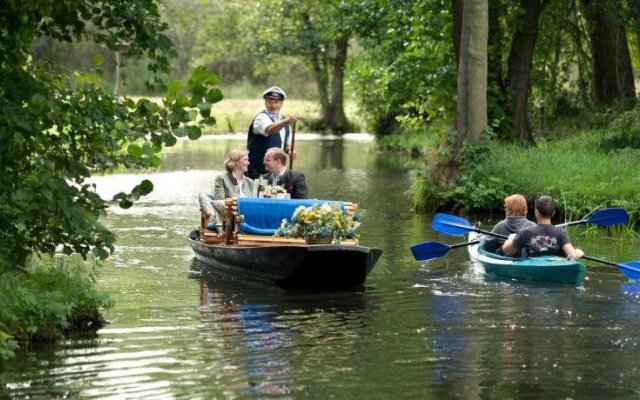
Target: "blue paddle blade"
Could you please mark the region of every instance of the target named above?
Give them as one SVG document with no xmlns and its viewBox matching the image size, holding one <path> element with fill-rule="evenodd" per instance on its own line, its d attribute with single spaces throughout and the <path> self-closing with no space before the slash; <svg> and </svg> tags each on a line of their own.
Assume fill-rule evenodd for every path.
<svg viewBox="0 0 640 400">
<path fill-rule="evenodd" d="M 444 256 L 451 248 L 451 246 L 442 243 L 436 242 L 425 242 L 427 243 L 422 243 L 412 246 L 411 249 L 413 255 L 416 260 L 422 261 L 440 257 Z"/>
<path fill-rule="evenodd" d="M 595 212 L 590 216 L 586 219 L 586 222 L 600 226 L 607 226 L 617 224 L 624 224 L 629 221 L 629 217 L 625 209 L 620 207 L 615 207 L 613 208 L 603 209 Z"/>
<path fill-rule="evenodd" d="M 451 215 L 441 213 L 437 213 L 434 218 L 431 225 L 433 230 L 443 233 L 455 236 L 462 236 L 468 233 L 468 232 L 476 230 L 470 223 L 470 222 L 463 218 Z"/>
<path fill-rule="evenodd" d="M 627 277 L 632 280 L 636 281 L 640 280 L 640 262 L 634 261 L 630 261 L 630 262 L 618 264 L 620 271 Z"/>
</svg>

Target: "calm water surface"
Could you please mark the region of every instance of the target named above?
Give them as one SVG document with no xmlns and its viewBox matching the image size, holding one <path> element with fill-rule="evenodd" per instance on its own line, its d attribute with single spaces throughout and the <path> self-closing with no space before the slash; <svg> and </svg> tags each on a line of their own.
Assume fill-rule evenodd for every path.
<svg viewBox="0 0 640 400">
<path fill-rule="evenodd" d="M 97 179 L 100 193 L 108 197 L 150 176 L 156 190 L 131 210 L 112 209 L 106 224 L 119 235 L 117 251 L 103 266 L 99 284 L 111 293 L 117 305 L 106 314 L 111 323 L 93 339 L 69 340 L 50 347 L 25 349 L 16 360 L 0 365 L 0 398 L 174 398 L 197 399 L 227 398 L 366 399 L 376 398 L 469 399 L 534 399 L 636 398 L 640 397 L 640 284 L 626 281 L 615 268 L 590 265 L 586 282 L 580 287 L 491 280 L 468 264 L 464 248 L 451 250 L 446 257 L 421 264 L 412 259 L 409 246 L 430 239 L 452 244 L 462 239 L 438 235 L 429 229 L 430 217 L 414 215 L 407 192 L 411 180 L 402 160 L 376 155 L 368 138 L 356 135 L 346 140 L 320 140 L 300 135 L 296 148 L 301 156 L 293 167 L 306 173 L 311 197 L 351 200 L 359 203 L 363 224 L 361 243 L 382 248 L 385 253 L 361 290 L 323 293 L 288 291 L 214 275 L 195 261 L 185 237 L 198 223 L 197 192 L 211 190 L 214 176 L 220 172 L 225 153 L 243 145 L 243 137 L 183 143 L 165 153 L 162 169 L 154 174 L 118 174 Z M 620 261 L 640 259 L 640 250 L 613 234 L 576 228 L 570 232 L 575 244 L 594 256 Z M 486 228 L 496 220 L 484 217 Z"/>
</svg>

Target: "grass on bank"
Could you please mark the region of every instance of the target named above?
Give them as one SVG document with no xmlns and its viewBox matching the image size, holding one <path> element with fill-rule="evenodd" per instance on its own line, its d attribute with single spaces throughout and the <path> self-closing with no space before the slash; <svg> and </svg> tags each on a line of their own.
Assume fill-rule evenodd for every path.
<svg viewBox="0 0 640 400">
<path fill-rule="evenodd" d="M 640 150 L 630 148 L 608 151 L 602 150 L 600 144 L 605 134 L 601 132 L 584 132 L 565 140 L 540 142 L 536 147 L 526 148 L 511 144 L 496 145 L 492 150 L 491 170 L 495 176 L 501 176 L 513 190 L 519 190 L 530 199 L 540 194 L 549 194 L 554 197 L 559 205 L 566 213 L 580 215 L 597 208 L 611 206 L 621 206 L 626 208 L 631 215 L 640 216 L 640 205 L 637 200 L 640 183 Z"/>
<path fill-rule="evenodd" d="M 53 341 L 63 337 L 86 333 L 93 334 L 105 323 L 101 313 L 110 308 L 112 303 L 107 294 L 98 290 L 96 280 L 96 268 L 85 263 L 64 257 L 31 262 L 26 271 L 17 269 L 6 271 L 0 271 L 0 359 L 11 359 L 19 345 L 39 341 Z"/>
<path fill-rule="evenodd" d="M 501 207 L 503 198 L 508 194 L 521 193 L 532 203 L 539 194 L 547 194 L 555 197 L 560 212 L 570 219 L 581 218 L 595 209 L 611 206 L 621 206 L 627 209 L 634 225 L 640 220 L 640 204 L 637 199 L 638 189 L 640 185 L 640 148 L 636 139 L 640 134 L 640 122 L 639 109 L 623 114 L 604 128 L 572 130 L 569 134 L 564 126 L 559 126 L 563 130 L 563 138 L 539 139 L 534 147 L 488 139 L 483 146 L 463 151 L 460 179 L 456 186 L 438 192 L 432 181 L 432 169 L 439 156 L 439 147 L 448 129 L 446 125 L 401 139 L 390 137 L 381 139 L 381 146 L 408 153 L 421 153 L 415 162 L 412 190 L 415 209 L 455 211 L 464 209 L 472 211 L 502 213 Z M 620 118 L 628 121 L 621 125 Z"/>
<path fill-rule="evenodd" d="M 206 131 L 205 134 L 231 133 L 246 133 L 253 119 L 264 107 L 264 100 L 259 98 L 253 99 L 225 99 L 213 105 L 212 110 L 212 114 L 216 119 L 216 124 Z M 293 114 L 298 115 L 302 118 L 297 124 L 296 129 L 299 132 L 309 132 L 308 121 L 319 118 L 320 114 L 320 104 L 314 101 L 304 100 L 289 99 L 285 100 L 281 111 L 283 115 L 289 115 Z M 345 105 L 345 112 L 349 120 L 362 130 L 364 127 L 364 121 L 359 115 L 354 102 L 347 102 Z"/>
</svg>

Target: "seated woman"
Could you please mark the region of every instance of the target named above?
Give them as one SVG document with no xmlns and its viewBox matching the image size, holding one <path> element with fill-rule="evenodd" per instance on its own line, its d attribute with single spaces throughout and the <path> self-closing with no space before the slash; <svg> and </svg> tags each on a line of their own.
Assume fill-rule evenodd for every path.
<svg viewBox="0 0 640 400">
<path fill-rule="evenodd" d="M 256 188 L 254 188 L 254 183 L 252 179 L 245 176 L 249 166 L 248 150 L 244 149 L 238 149 L 230 151 L 225 160 L 224 164 L 226 172 L 219 175 L 215 178 L 213 199 L 203 193 L 199 194 L 199 199 L 201 211 L 210 216 L 207 225 L 215 224 L 218 234 L 223 231 L 225 205 L 223 201 L 227 198 L 240 197 L 256 197 Z"/>
<path fill-rule="evenodd" d="M 500 235 L 507 236 L 513 233 L 517 233 L 524 228 L 535 226 L 536 223 L 527 219 L 526 217 L 528 210 L 526 199 L 521 194 L 515 194 L 505 198 L 504 203 L 504 207 L 506 218 L 495 225 L 492 232 Z M 502 254 L 502 245 L 506 239 L 490 236 L 485 236 L 483 242 L 484 249 L 497 254 Z"/>
<path fill-rule="evenodd" d="M 255 197 L 254 190 L 254 181 L 243 174 L 248 171 L 249 163 L 249 151 L 245 149 L 237 149 L 230 152 L 227 156 L 224 163 L 226 173 L 220 174 L 215 178 L 214 191 L 214 199 L 222 199 L 236 197 Z"/>
</svg>

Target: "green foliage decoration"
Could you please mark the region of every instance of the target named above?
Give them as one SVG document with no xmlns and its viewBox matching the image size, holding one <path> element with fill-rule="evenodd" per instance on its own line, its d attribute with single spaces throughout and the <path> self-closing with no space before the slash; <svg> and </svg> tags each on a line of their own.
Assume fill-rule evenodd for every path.
<svg viewBox="0 0 640 400">
<path fill-rule="evenodd" d="M 31 252 L 52 254 L 59 248 L 66 254 L 78 253 L 84 257 L 92 253 L 102 259 L 114 250 L 115 236 L 98 221 L 105 214 L 108 202 L 98 195 L 90 178 L 94 174 L 118 168 L 154 168 L 160 164 L 159 153 L 163 147 L 175 145 L 178 137 L 199 138 L 204 127 L 215 124 L 210 105 L 222 99 L 217 76 L 200 67 L 196 69 L 185 87 L 173 81 L 160 105 L 147 99 L 115 98 L 101 88 L 94 73 L 66 73 L 53 66 L 34 62 L 29 47 L 34 39 L 46 36 L 62 41 L 91 40 L 113 51 L 121 50 L 131 57 L 144 56 L 149 60 L 148 69 L 154 73 L 167 72 L 170 58 L 175 56 L 171 43 L 163 33 L 167 26 L 160 19 L 156 3 L 151 0 L 125 2 L 70 0 L 9 2 L 0 9 L 0 124 L 0 244 L 0 271 L 24 265 Z M 130 207 L 136 199 L 151 192 L 153 184 L 144 180 L 128 193 L 119 193 L 112 199 L 124 207 Z M 157 76 L 148 86 L 164 87 L 164 83 Z"/>
</svg>

